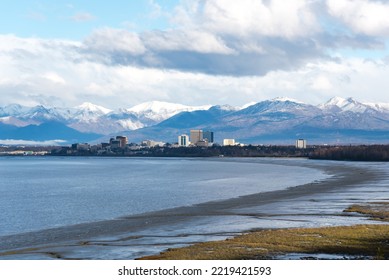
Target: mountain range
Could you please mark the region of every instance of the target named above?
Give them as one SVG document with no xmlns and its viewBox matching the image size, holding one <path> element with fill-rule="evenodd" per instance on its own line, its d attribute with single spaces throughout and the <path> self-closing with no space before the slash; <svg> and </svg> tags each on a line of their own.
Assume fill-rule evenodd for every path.
<svg viewBox="0 0 389 280">
<path fill-rule="evenodd" d="M 0 139 L 18 139 L 40 141 L 59 139 L 67 142 L 106 141 L 111 135 L 125 135 L 133 142 L 149 139 L 167 142 L 176 142 L 177 136 L 184 133 L 188 134 L 190 129 L 199 129 L 215 131 L 216 142 L 221 142 L 223 138 L 234 138 L 243 143 L 264 144 L 292 144 L 297 137 L 307 139 L 309 143 L 326 144 L 343 143 L 389 143 L 389 104 L 383 103 L 362 103 L 352 98 L 346 98 L 334 97 L 327 102 L 316 106 L 287 98 L 278 98 L 244 106 L 240 108 L 227 105 L 219 106 L 192 106 L 154 101 L 141 104 L 128 109 L 111 110 L 103 107 L 88 103 L 72 108 L 45 107 L 45 106 L 26 107 L 16 104 L 0 107 Z"/>
</svg>

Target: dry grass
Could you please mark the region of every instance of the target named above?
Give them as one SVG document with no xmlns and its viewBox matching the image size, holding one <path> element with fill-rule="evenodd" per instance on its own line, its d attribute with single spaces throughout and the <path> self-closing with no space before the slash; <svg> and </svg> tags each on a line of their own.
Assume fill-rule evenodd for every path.
<svg viewBox="0 0 389 280">
<path fill-rule="evenodd" d="M 145 259 L 165 259 L 184 260 L 205 259 L 222 260 L 251 259 L 270 259 L 275 256 L 290 253 L 301 253 L 314 254 L 319 253 L 343 255 L 353 255 L 370 257 L 376 259 L 389 259 L 389 225 L 383 224 L 379 225 L 364 225 L 318 228 L 279 229 L 271 230 L 262 230 L 241 235 L 234 238 L 221 241 L 199 243 L 185 248 L 171 249 L 158 255 L 142 258 Z M 372 203 L 364 205 L 353 205 L 344 211 L 355 212 L 368 215 L 374 219 L 385 221 L 389 220 L 388 202 L 381 203 Z"/>
<path fill-rule="evenodd" d="M 352 205 L 345 210 L 343 211 L 346 212 L 354 212 L 369 216 L 370 217 L 375 220 L 388 221 L 389 221 L 389 202 L 371 202 L 371 203 L 360 205 L 361 204 L 356 204 Z"/>
<path fill-rule="evenodd" d="M 358 226 L 316 228 L 263 230 L 246 234 L 230 239 L 222 241 L 199 243 L 188 247 L 176 249 L 171 249 L 156 256 L 146 257 L 143 259 L 170 259 L 181 260 L 208 259 L 221 260 L 227 259 L 231 260 L 240 259 L 271 259 L 273 256 L 288 253 L 321 253 L 347 255 L 361 255 L 379 259 L 385 259 L 389 258 L 389 225 L 356 225 Z"/>
</svg>

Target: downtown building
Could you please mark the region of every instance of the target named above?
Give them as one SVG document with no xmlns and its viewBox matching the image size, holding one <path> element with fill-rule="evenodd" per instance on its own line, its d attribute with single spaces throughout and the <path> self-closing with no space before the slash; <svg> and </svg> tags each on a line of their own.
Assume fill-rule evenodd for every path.
<svg viewBox="0 0 389 280">
<path fill-rule="evenodd" d="M 203 131 L 201 130 L 190 130 L 190 143 L 194 145 L 197 145 L 198 142 L 203 141 Z"/>
<path fill-rule="evenodd" d="M 185 134 L 178 136 L 178 146 L 183 147 L 188 147 L 190 144 L 189 136 Z"/>
</svg>

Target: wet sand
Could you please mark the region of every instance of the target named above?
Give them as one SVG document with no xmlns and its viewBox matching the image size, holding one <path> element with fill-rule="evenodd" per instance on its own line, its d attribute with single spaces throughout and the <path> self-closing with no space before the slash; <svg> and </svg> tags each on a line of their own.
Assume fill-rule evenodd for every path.
<svg viewBox="0 0 389 280">
<path fill-rule="evenodd" d="M 323 197 L 326 193 L 332 195 L 338 191 L 343 191 L 358 186 L 380 180 L 385 174 L 372 168 L 368 168 L 331 163 L 311 166 L 309 160 L 296 163 L 300 166 L 318 168 L 332 176 L 328 179 L 283 190 L 249 195 L 221 201 L 215 201 L 184 207 L 176 208 L 119 218 L 112 220 L 81 224 L 21 234 L 0 237 L 0 259 L 50 259 L 54 258 L 65 259 L 131 259 L 158 252 L 167 248 L 183 246 L 194 242 L 221 239 L 238 234 L 253 227 L 257 227 L 256 222 L 262 218 L 270 220 L 270 228 L 272 221 L 278 220 L 270 217 L 278 215 L 276 210 L 272 211 L 272 205 L 280 205 L 292 207 L 307 200 L 314 201 L 313 196 Z M 311 214 L 294 211 L 288 215 L 293 216 L 302 214 L 307 215 Z M 334 215 L 345 216 L 351 215 L 344 213 L 338 213 Z M 288 165 L 286 161 L 275 164 Z M 288 217 L 287 213 L 283 213 L 282 219 Z M 251 220 L 245 220 L 248 216 Z"/>
</svg>

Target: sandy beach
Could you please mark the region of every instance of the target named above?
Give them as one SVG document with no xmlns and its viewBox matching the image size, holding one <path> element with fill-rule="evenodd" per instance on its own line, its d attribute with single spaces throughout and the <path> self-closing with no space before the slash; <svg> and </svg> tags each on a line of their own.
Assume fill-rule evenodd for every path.
<svg viewBox="0 0 389 280">
<path fill-rule="evenodd" d="M 327 162 L 321 162 L 313 165 L 307 160 L 300 160 L 297 164 L 304 167 L 318 168 L 330 175 L 329 179 L 277 191 L 249 195 L 226 200 L 217 201 L 118 218 L 117 219 L 56 228 L 33 232 L 0 237 L 0 259 L 133 259 L 152 254 L 156 254 L 169 248 L 180 247 L 198 242 L 224 239 L 257 228 L 300 227 L 311 227 L 319 225 L 345 225 L 361 223 L 365 218 L 352 213 L 343 213 L 345 206 L 359 200 L 374 199 L 375 195 L 366 196 L 365 186 L 375 184 L 379 187 L 388 176 L 384 171 L 362 165 Z M 382 198 L 388 190 L 382 188 L 377 195 Z M 275 164 L 288 165 L 287 161 L 281 161 Z M 366 220 L 367 223 L 374 223 Z"/>
</svg>

